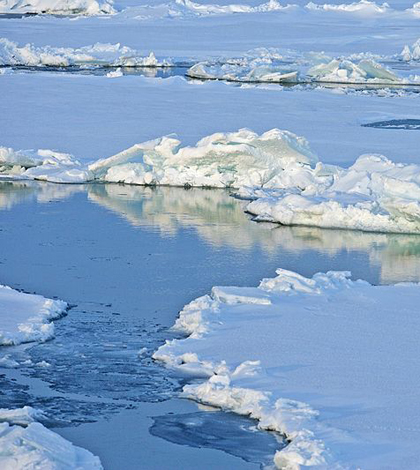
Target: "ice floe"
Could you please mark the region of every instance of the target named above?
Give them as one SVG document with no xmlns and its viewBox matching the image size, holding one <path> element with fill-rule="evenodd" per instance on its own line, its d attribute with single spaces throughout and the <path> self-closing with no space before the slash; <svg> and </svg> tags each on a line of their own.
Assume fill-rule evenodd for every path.
<svg viewBox="0 0 420 470">
<path fill-rule="evenodd" d="M 115 13 L 112 0 L 0 0 L 0 13 L 24 14 L 27 13 L 49 14 L 60 15 L 84 15 L 89 16 L 109 14 Z"/>
<path fill-rule="evenodd" d="M 318 4 L 313 2 L 309 2 L 306 6 L 307 10 L 323 11 L 344 12 L 348 12 L 362 14 L 364 15 L 381 14 L 391 11 L 389 4 L 387 3 L 378 4 L 372 1 L 366 0 L 360 0 L 359 2 L 336 4 Z"/>
<path fill-rule="evenodd" d="M 6 148 L 0 148 L 0 162 L 3 178 L 39 179 L 54 182 L 75 183 L 93 181 L 147 185 L 164 185 L 194 187 L 237 188 L 239 197 L 251 200 L 246 209 L 260 221 L 268 221 L 288 225 L 300 225 L 382 232 L 403 233 L 420 233 L 420 165 L 394 163 L 382 155 L 368 154 L 360 156 L 352 166 L 345 168 L 335 165 L 326 165 L 320 162 L 305 139 L 289 132 L 275 129 L 260 135 L 246 129 L 230 133 L 217 133 L 200 140 L 194 147 L 183 147 L 178 139 L 168 136 L 138 144 L 111 157 L 98 160 L 88 165 L 82 165 L 70 155 L 49 151 L 16 151 Z"/>
<path fill-rule="evenodd" d="M 86 450 L 76 446 L 36 421 L 44 416 L 41 411 L 26 406 L 20 409 L 0 409 L 0 467 L 5 470 L 43 469 L 54 470 L 99 470 L 103 468 L 98 457 Z"/>
<path fill-rule="evenodd" d="M 322 469 L 357 468 L 374 469 L 387 467 L 415 469 L 417 465 L 418 433 L 415 427 L 420 411 L 415 391 L 419 375 L 419 368 L 416 358 L 419 318 L 417 314 L 420 291 L 419 284 L 401 284 L 393 286 L 373 286 L 363 281 L 351 281 L 347 272 L 318 273 L 309 279 L 296 273 L 279 269 L 276 277 L 262 280 L 258 288 L 228 287 L 214 287 L 211 294 L 196 299 L 182 310 L 174 328 L 189 335 L 186 339 L 168 341 L 153 356 L 181 374 L 207 378 L 203 382 L 184 386 L 182 395 L 202 403 L 249 416 L 257 420 L 261 429 L 275 430 L 287 436 L 291 443 L 276 453 L 274 461 L 278 468 L 297 469 L 311 467 Z M 408 345 L 401 354 L 395 355 L 394 345 Z"/>
<path fill-rule="evenodd" d="M 172 65 L 169 60 L 158 60 L 152 52 L 146 56 L 131 48 L 120 44 L 105 44 L 97 43 L 91 46 L 87 46 L 78 48 L 58 48 L 49 46 L 37 47 L 32 44 L 27 44 L 21 47 L 16 43 L 5 38 L 0 38 L 0 66 L 46 66 L 65 67 L 69 66 L 90 67 L 96 66 L 109 67 L 162 67 Z"/>
<path fill-rule="evenodd" d="M 17 291 L 6 286 L 0 286 L 0 345 L 10 345 L 34 341 L 45 341 L 54 336 L 54 325 L 51 320 L 61 317 L 68 307 L 66 303 L 60 300 L 56 300 L 48 299 L 39 295 L 28 294 Z"/>
</svg>

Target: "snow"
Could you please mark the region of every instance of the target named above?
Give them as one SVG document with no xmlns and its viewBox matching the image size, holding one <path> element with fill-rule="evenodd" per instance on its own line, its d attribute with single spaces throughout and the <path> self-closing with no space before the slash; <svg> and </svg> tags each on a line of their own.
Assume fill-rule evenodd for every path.
<svg viewBox="0 0 420 470">
<path fill-rule="evenodd" d="M 118 44 L 102 44 L 98 43 L 92 46 L 86 46 L 78 48 L 58 48 L 49 46 L 41 47 L 36 47 L 32 44 L 27 44 L 21 47 L 16 43 L 4 38 L 0 38 L 0 65 L 5 66 L 17 65 L 22 66 L 47 66 L 64 67 L 71 66 L 90 67 L 94 66 L 111 67 L 155 67 L 170 66 L 170 61 L 158 61 L 152 51 L 148 56 L 142 56 L 139 52 L 128 47 Z"/>
<path fill-rule="evenodd" d="M 373 1 L 365 0 L 360 0 L 359 2 L 355 2 L 348 4 L 344 3 L 340 4 L 317 4 L 313 2 L 309 2 L 305 7 L 310 10 L 322 11 L 345 12 L 355 13 L 363 15 L 371 15 L 389 13 L 391 9 L 388 3 L 377 4 Z"/>
<path fill-rule="evenodd" d="M 48 299 L 39 295 L 28 294 L 19 292 L 6 286 L 0 286 L 0 345 L 10 345 L 33 341 L 45 341 L 53 337 L 54 333 L 54 325 L 51 320 L 61 317 L 67 308 L 67 304 L 64 301 Z"/>
<path fill-rule="evenodd" d="M 104 0 L 102 1 L 92 0 L 10 0 L 0 0 L 0 13 L 12 13 L 16 14 L 33 13 L 38 13 L 60 15 L 98 15 L 111 14 L 115 13 L 112 0 Z"/>
<path fill-rule="evenodd" d="M 383 468 L 417 468 L 419 406 L 415 391 L 418 387 L 419 368 L 417 359 L 418 303 L 420 299 L 420 286 L 416 284 L 401 284 L 389 286 L 373 286 L 363 281 L 351 281 L 347 272 L 318 273 L 309 279 L 296 273 L 279 269 L 275 278 L 262 280 L 258 288 L 222 287 L 213 288 L 212 293 L 194 300 L 182 310 L 173 329 L 189 334 L 185 339 L 167 341 L 153 356 L 181 374 L 207 378 L 184 387 L 182 395 L 202 403 L 249 416 L 257 420 L 259 428 L 274 430 L 286 435 L 292 443 L 276 453 L 274 460 L 278 468 L 298 469 L 307 466 L 323 469 L 354 468 L 374 469 Z"/>
<path fill-rule="evenodd" d="M 26 405 L 24 408 L 11 410 L 7 409 L 0 409 L 0 465 L 3 470 L 41 469 L 50 470 L 98 470 L 103 468 L 99 459 L 88 451 L 74 445 L 36 421 L 43 417 L 43 413 Z"/>
</svg>

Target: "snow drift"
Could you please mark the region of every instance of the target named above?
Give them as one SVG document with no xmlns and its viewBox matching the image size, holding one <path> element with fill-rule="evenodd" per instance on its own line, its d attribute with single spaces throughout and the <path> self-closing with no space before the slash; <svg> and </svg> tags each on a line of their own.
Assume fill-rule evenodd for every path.
<svg viewBox="0 0 420 470">
<path fill-rule="evenodd" d="M 115 44 L 104 44 L 98 43 L 92 46 L 87 46 L 79 48 L 57 48 L 49 46 L 41 47 L 37 47 L 32 44 L 28 44 L 21 46 L 5 38 L 0 38 L 0 66 L 47 66 L 64 67 L 69 66 L 90 67 L 94 66 L 111 67 L 162 67 L 171 65 L 170 60 L 158 61 L 152 51 L 148 56 L 143 56 L 137 51 L 126 46 L 121 46 L 119 43 Z"/>
<path fill-rule="evenodd" d="M 0 0 L 0 13 L 13 13 L 17 14 L 32 13 L 44 14 L 65 15 L 84 15 L 89 16 L 111 14 L 115 13 L 112 0 L 80 0 Z"/>
<path fill-rule="evenodd" d="M 317 273 L 311 279 L 279 268 L 276 278 L 262 280 L 258 288 L 238 287 L 213 287 L 211 294 L 196 299 L 182 310 L 173 329 L 189 334 L 186 339 L 168 341 L 154 354 L 154 358 L 163 362 L 183 375 L 203 378 L 202 382 L 184 386 L 182 395 L 202 403 L 249 416 L 257 420 L 259 428 L 280 432 L 288 437 L 290 444 L 275 454 L 274 461 L 278 468 L 297 469 L 311 467 L 322 469 L 357 468 L 373 469 L 389 467 L 413 469 L 417 468 L 418 432 L 414 428 L 420 414 L 416 393 L 419 374 L 417 337 L 419 318 L 417 314 L 420 291 L 420 285 L 372 286 L 363 281 L 351 281 L 347 272 Z M 396 356 L 394 348 L 403 344 L 407 347 Z"/>
<path fill-rule="evenodd" d="M 0 346 L 17 344 L 26 342 L 37 341 L 45 341 L 51 338 L 54 334 L 54 324 L 50 321 L 63 315 L 68 306 L 64 301 L 48 299 L 38 295 L 33 295 L 19 292 L 6 286 L 0 286 Z"/>
<path fill-rule="evenodd" d="M 43 417 L 43 413 L 30 407 L 26 406 L 24 408 L 12 410 L 6 409 L 0 409 L 0 467 L 4 470 L 44 469 L 53 470 L 99 470 L 103 468 L 99 459 L 88 451 L 74 445 L 36 421 Z"/>
</svg>

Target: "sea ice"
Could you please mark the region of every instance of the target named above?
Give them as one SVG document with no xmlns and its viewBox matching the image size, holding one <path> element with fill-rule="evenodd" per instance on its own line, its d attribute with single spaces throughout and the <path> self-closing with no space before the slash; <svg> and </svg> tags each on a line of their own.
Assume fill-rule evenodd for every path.
<svg viewBox="0 0 420 470">
<path fill-rule="evenodd" d="M 60 300 L 56 300 L 48 299 L 39 295 L 28 294 L 19 292 L 6 286 L 0 286 L 0 345 L 10 345 L 33 341 L 45 341 L 51 338 L 54 334 L 54 326 L 51 320 L 58 318 L 63 315 L 67 308 L 67 304 Z"/>
<path fill-rule="evenodd" d="M 167 341 L 153 356 L 180 373 L 206 377 L 205 381 L 184 386 L 182 395 L 200 402 L 255 418 L 261 429 L 275 430 L 285 435 L 291 442 L 275 454 L 274 461 L 278 468 L 299 469 L 309 467 L 324 469 L 361 468 L 368 470 L 383 468 L 417 469 L 418 431 L 415 426 L 419 418 L 420 409 L 415 391 L 420 377 L 417 356 L 418 307 L 420 288 L 419 284 L 402 284 L 387 286 L 373 286 L 363 281 L 351 281 L 347 272 L 318 273 L 309 279 L 296 273 L 279 269 L 275 278 L 262 280 L 258 288 L 224 287 L 213 288 L 212 293 L 194 300 L 182 310 L 173 328 L 190 335 L 185 339 Z"/>
</svg>

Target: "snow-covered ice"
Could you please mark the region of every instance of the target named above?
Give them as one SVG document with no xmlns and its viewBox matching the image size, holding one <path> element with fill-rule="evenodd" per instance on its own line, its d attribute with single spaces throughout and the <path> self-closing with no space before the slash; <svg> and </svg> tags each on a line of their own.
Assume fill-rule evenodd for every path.
<svg viewBox="0 0 420 470">
<path fill-rule="evenodd" d="M 0 286 L 0 345 L 10 345 L 33 341 L 45 341 L 54 336 L 54 325 L 51 320 L 61 317 L 67 308 L 67 304 L 64 301 L 48 299 L 39 295 L 28 294 L 19 292 L 6 286 Z"/>
<path fill-rule="evenodd" d="M 420 372 L 417 357 L 418 304 L 420 297 L 420 286 L 416 284 L 401 284 L 390 286 L 373 286 L 363 281 L 351 281 L 347 272 L 318 273 L 309 279 L 296 273 L 279 269 L 275 278 L 262 280 L 258 288 L 214 287 L 211 294 L 196 299 L 182 310 L 174 328 L 189 335 L 186 339 L 168 341 L 153 356 L 184 375 L 206 377 L 204 381 L 185 386 L 182 395 L 194 400 L 256 418 L 259 428 L 280 431 L 290 439 L 290 444 L 276 454 L 274 460 L 278 468 L 296 469 L 310 467 L 326 469 L 339 468 L 417 468 L 418 432 L 416 426 L 420 412 L 416 392 Z"/>
<path fill-rule="evenodd" d="M 26 470 L 30 469 L 61 470 L 99 470 L 103 468 L 98 457 L 86 450 L 75 446 L 37 421 L 44 416 L 41 411 L 26 406 L 20 409 L 0 409 L 0 467 L 4 470 Z"/>
</svg>

